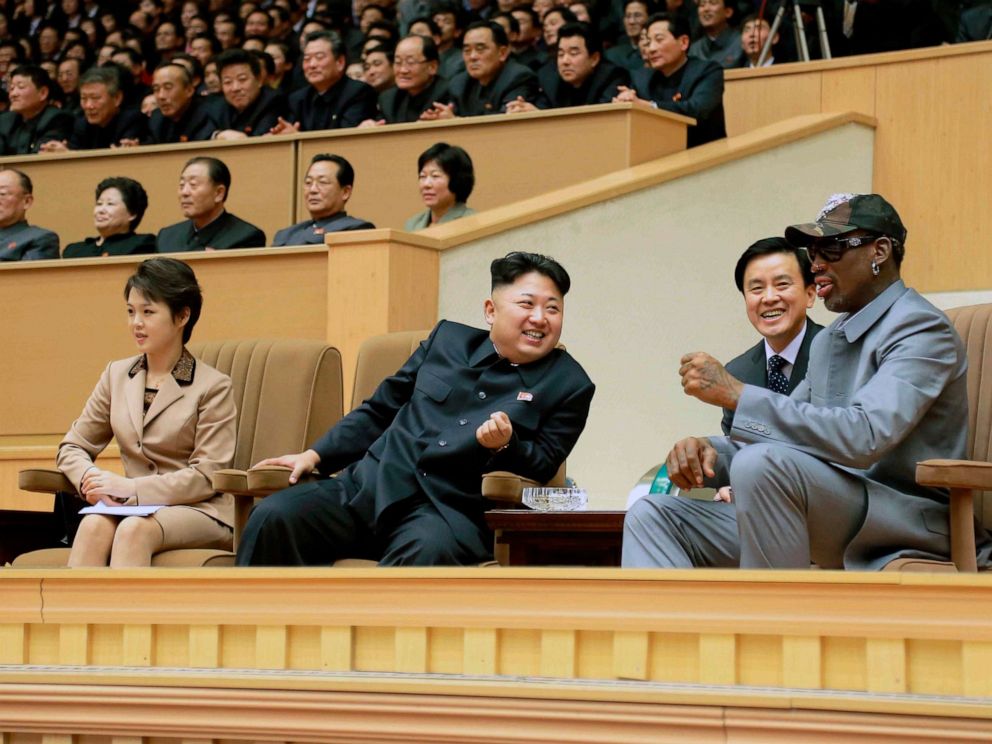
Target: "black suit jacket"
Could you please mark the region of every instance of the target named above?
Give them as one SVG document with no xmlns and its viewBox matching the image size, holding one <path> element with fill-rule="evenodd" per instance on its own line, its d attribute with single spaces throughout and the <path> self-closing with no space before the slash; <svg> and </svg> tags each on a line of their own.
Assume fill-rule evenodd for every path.
<svg viewBox="0 0 992 744">
<path fill-rule="evenodd" d="M 609 103 L 618 92 L 618 85 L 629 85 L 630 79 L 628 71 L 602 58 L 599 64 L 582 86 L 576 88 L 561 78 L 555 66 L 553 75 L 539 74 L 541 90 L 535 105 L 543 109 Z"/>
<path fill-rule="evenodd" d="M 67 245 L 62 254 L 63 259 L 105 256 L 136 255 L 156 253 L 156 237 L 151 234 L 142 234 L 128 233 L 113 235 L 107 238 L 102 245 L 96 245 L 97 238 L 93 237 Z"/>
<path fill-rule="evenodd" d="M 136 109 L 122 109 L 104 128 L 89 124 L 82 112 L 76 114 L 72 133 L 67 146 L 73 150 L 85 150 L 107 148 L 119 144 L 122 139 L 133 139 L 143 143 L 147 138 L 148 118 Z"/>
<path fill-rule="evenodd" d="M 319 469 L 324 474 L 336 473 L 350 499 L 350 504 L 370 525 L 382 524 L 383 515 L 397 504 L 412 498 L 429 498 L 464 545 L 478 555 L 491 554 L 491 544 L 484 522 L 485 503 L 481 495 L 481 474 L 494 470 L 507 470 L 544 482 L 552 477 L 583 431 L 595 387 L 579 364 L 567 352 L 557 349 L 536 362 L 515 367 L 498 357 L 486 331 L 442 320 L 400 370 L 380 384 L 372 396 L 340 421 L 312 446 L 321 458 Z M 513 424 L 513 435 L 508 447 L 496 454 L 477 443 L 475 431 L 492 413 L 502 410 Z"/>
<path fill-rule="evenodd" d="M 355 127 L 364 120 L 374 118 L 377 110 L 377 94 L 374 88 L 362 82 L 351 79 L 345 76 L 323 94 L 318 94 L 315 88 L 309 85 L 293 93 L 289 99 L 289 120 L 300 124 L 300 131 L 309 131 Z"/>
<path fill-rule="evenodd" d="M 217 104 L 218 130 L 232 130 L 242 132 L 249 136 L 260 136 L 266 134 L 278 123 L 278 119 L 287 115 L 288 110 L 286 99 L 283 94 L 264 85 L 257 99 L 240 113 L 232 106 L 225 101 Z"/>
<path fill-rule="evenodd" d="M 40 114 L 27 122 L 17 113 L 9 111 L 0 114 L 0 155 L 13 155 L 37 153 L 41 144 L 54 140 L 59 141 L 68 140 L 73 128 L 73 115 L 52 106 L 47 106 Z"/>
<path fill-rule="evenodd" d="M 727 370 L 741 382 L 767 388 L 767 363 L 763 339 L 754 346 L 725 365 Z M 813 338 L 824 328 L 807 317 L 806 331 L 789 378 L 788 395 L 792 392 L 805 377 L 808 366 L 810 348 Z M 721 426 L 725 435 L 729 436 L 735 412 L 724 408 Z"/>
<path fill-rule="evenodd" d="M 413 96 L 395 86 L 384 91 L 380 94 L 378 100 L 379 116 L 388 123 L 409 123 L 418 121 L 421 114 L 432 107 L 434 102 L 447 103 L 450 97 L 446 81 L 437 76 L 431 84 L 417 95 Z"/>
<path fill-rule="evenodd" d="M 165 144 L 208 140 L 219 127 L 213 106 L 206 98 L 195 95 L 188 108 L 177 121 L 167 118 L 158 110 L 154 111 L 149 122 L 149 142 L 153 144 Z"/>
<path fill-rule="evenodd" d="M 683 67 L 667 78 L 661 72 L 646 68 L 632 72 L 632 82 L 640 98 L 654 102 L 659 109 L 695 118 L 697 122 L 696 126 L 689 126 L 687 134 L 687 145 L 691 147 L 726 137 L 724 110 L 722 99 L 724 87 L 724 69 L 718 64 L 711 61 L 689 58 Z"/>
<path fill-rule="evenodd" d="M 960 16 L 959 26 L 955 40 L 957 43 L 992 39 L 992 5 L 979 5 L 963 11 Z"/>
<path fill-rule="evenodd" d="M 188 220 L 166 227 L 159 231 L 157 238 L 158 253 L 193 251 L 211 249 L 224 249 L 262 247 L 266 245 L 265 234 L 255 226 L 225 211 L 219 217 L 199 231 L 195 230 L 192 221 Z"/>
<path fill-rule="evenodd" d="M 458 116 L 474 116 L 501 113 L 505 113 L 506 104 L 521 97 L 530 102 L 535 102 L 539 88 L 536 75 L 527 67 L 510 59 L 496 78 L 489 86 L 483 87 L 466 72 L 456 75 L 449 83 L 450 101 L 455 104 L 454 113 Z"/>
</svg>

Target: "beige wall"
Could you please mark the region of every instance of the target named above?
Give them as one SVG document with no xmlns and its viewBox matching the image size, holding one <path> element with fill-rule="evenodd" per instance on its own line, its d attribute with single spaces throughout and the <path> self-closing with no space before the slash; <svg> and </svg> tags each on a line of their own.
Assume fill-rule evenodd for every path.
<svg viewBox="0 0 992 744">
<path fill-rule="evenodd" d="M 444 251 L 441 255 L 440 317 L 481 325 L 481 304 L 488 291 L 488 262 L 512 249 L 535 250 L 559 257 L 572 276 L 563 341 L 598 385 L 586 431 L 569 461 L 569 473 L 588 489 L 594 508 L 623 508 L 627 493 L 644 471 L 661 461 L 676 437 L 718 432 L 720 411 L 682 395 L 677 374 L 679 356 L 688 351 L 706 350 L 725 361 L 753 344 L 757 336 L 746 319 L 731 273 L 739 253 L 755 239 L 781 233 L 787 223 L 812 219 L 827 196 L 836 191 L 862 191 L 871 187 L 873 131 L 864 125 L 851 124 L 692 175 Z M 829 317 L 819 306 L 813 314 L 822 320 Z"/>
<path fill-rule="evenodd" d="M 923 291 L 946 292 L 992 288 L 992 258 L 987 248 L 992 239 L 992 211 L 988 207 L 992 186 L 992 141 L 988 135 L 992 120 L 988 91 L 992 89 L 992 42 L 973 43 L 804 64 L 782 65 L 759 71 L 728 71 L 725 96 L 728 132 L 730 136 L 805 113 L 856 111 L 877 119 L 872 189 L 886 196 L 901 213 L 909 231 L 904 274 L 909 282 Z"/>
</svg>

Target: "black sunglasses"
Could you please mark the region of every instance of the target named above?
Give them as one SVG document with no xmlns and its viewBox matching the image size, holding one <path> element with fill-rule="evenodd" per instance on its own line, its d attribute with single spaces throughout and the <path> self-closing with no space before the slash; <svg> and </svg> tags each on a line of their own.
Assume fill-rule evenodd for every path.
<svg viewBox="0 0 992 744">
<path fill-rule="evenodd" d="M 800 249 L 806 254 L 811 263 L 815 263 L 817 255 L 821 257 L 826 261 L 832 263 L 838 261 L 847 250 L 871 244 L 883 236 L 879 235 L 863 235 L 844 238 L 839 238 L 829 241 L 822 241 L 811 246 L 807 246 Z"/>
</svg>

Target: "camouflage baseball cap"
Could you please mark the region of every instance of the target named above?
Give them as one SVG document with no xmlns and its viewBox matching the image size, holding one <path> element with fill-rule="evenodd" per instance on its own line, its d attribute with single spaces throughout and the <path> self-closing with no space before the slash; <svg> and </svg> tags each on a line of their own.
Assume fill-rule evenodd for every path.
<svg viewBox="0 0 992 744">
<path fill-rule="evenodd" d="M 810 245 L 812 239 L 837 236 L 861 229 L 893 238 L 900 243 L 905 243 L 907 231 L 895 209 L 882 197 L 876 194 L 859 195 L 855 194 L 834 194 L 827 201 L 814 222 L 794 225 L 786 228 L 785 236 L 789 243 L 798 247 Z"/>
</svg>

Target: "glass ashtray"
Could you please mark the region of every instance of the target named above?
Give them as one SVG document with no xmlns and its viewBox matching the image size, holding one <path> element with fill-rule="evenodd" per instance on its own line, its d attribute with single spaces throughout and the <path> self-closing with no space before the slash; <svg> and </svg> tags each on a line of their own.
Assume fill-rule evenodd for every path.
<svg viewBox="0 0 992 744">
<path fill-rule="evenodd" d="M 524 505 L 536 510 L 547 511 L 581 511 L 587 509 L 588 501 L 588 494 L 584 489 L 578 488 L 556 487 L 533 487 L 522 489 L 522 501 Z"/>
</svg>

